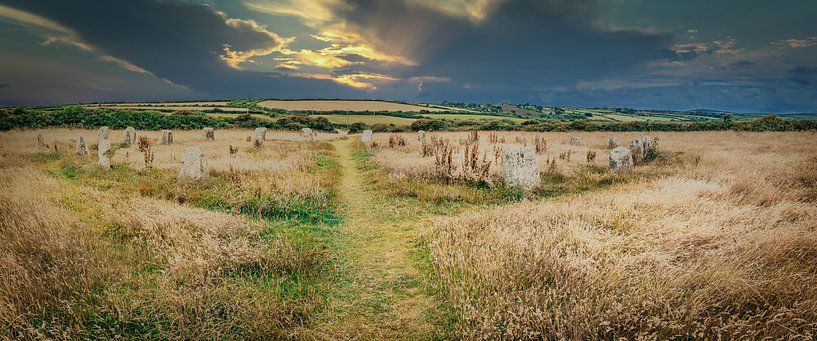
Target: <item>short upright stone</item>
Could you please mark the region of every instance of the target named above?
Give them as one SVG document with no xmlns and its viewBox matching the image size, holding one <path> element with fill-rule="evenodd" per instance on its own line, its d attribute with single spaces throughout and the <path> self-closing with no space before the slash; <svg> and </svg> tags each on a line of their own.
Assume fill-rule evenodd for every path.
<svg viewBox="0 0 817 341">
<path fill-rule="evenodd" d="M 161 146 L 162 145 L 169 145 L 173 143 L 173 134 L 171 130 L 162 130 L 161 133 L 162 133 L 160 141 Z"/>
<path fill-rule="evenodd" d="M 209 179 L 209 169 L 201 147 L 192 147 L 184 150 L 182 154 L 178 177 L 182 180 L 203 181 Z"/>
<path fill-rule="evenodd" d="M 570 141 L 570 145 L 577 146 L 581 145 L 580 144 L 580 140 L 579 137 L 571 137 Z"/>
<path fill-rule="evenodd" d="M 261 127 L 255 129 L 255 140 L 259 142 L 262 142 L 266 140 L 266 138 L 267 128 Z"/>
<path fill-rule="evenodd" d="M 103 126 L 99 128 L 98 133 L 98 140 L 107 139 L 109 139 L 109 129 L 107 126 Z"/>
<path fill-rule="evenodd" d="M 308 142 L 314 141 L 314 134 L 312 129 L 310 128 L 302 128 L 302 134 L 304 141 L 310 141 Z"/>
<path fill-rule="evenodd" d="M 86 156 L 90 155 L 85 141 L 83 137 L 79 136 L 76 141 L 76 146 L 75 150 L 77 155 Z"/>
<path fill-rule="evenodd" d="M 540 176 L 534 148 L 530 146 L 514 145 L 506 145 L 502 154 L 502 161 L 504 180 L 506 185 L 511 186 L 517 186 L 529 191 L 540 185 Z"/>
<path fill-rule="evenodd" d="M 129 146 L 136 142 L 136 130 L 132 127 L 127 127 L 123 136 L 123 143 L 128 146 Z"/>
<path fill-rule="evenodd" d="M 215 133 L 213 128 L 209 127 L 205 127 L 204 129 L 203 127 L 203 134 L 206 141 L 214 141 L 215 137 Z"/>
<path fill-rule="evenodd" d="M 361 141 L 365 143 L 370 142 L 371 142 L 372 138 L 372 130 L 364 130 L 361 139 Z"/>
<path fill-rule="evenodd" d="M 613 171 L 630 171 L 633 167 L 633 159 L 631 150 L 627 148 L 623 147 L 616 147 L 610 152 L 609 157 L 609 169 Z"/>
<path fill-rule="evenodd" d="M 110 140 L 106 139 L 100 139 L 98 145 L 98 152 L 99 166 L 106 170 L 110 170 L 111 160 L 110 162 L 111 154 L 111 145 Z"/>
<path fill-rule="evenodd" d="M 425 131 L 421 130 L 420 129 L 417 133 L 417 137 L 418 141 L 423 142 L 424 142 L 426 138 L 426 134 Z"/>
<path fill-rule="evenodd" d="M 617 146 L 618 148 L 619 141 L 620 140 L 616 137 L 609 137 L 608 142 L 608 149 L 615 149 Z"/>
</svg>

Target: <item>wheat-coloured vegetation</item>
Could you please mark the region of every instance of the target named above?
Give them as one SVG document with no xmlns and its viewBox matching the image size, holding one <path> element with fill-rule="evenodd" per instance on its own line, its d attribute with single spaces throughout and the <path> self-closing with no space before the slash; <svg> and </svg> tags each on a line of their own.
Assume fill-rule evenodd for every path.
<svg viewBox="0 0 817 341">
<path fill-rule="evenodd" d="M 177 131 L 173 145 L 157 145 L 158 132 L 137 132 L 139 143 L 116 147 L 114 167 L 107 172 L 97 168 L 94 158 L 75 154 L 71 139 L 82 135 L 94 150 L 96 130 L 43 130 L 0 133 L 0 180 L 5 185 L 0 197 L 0 291 L 0 339 L 135 337 L 181 339 L 292 338 L 322 303 L 323 298 L 316 288 L 329 257 L 326 251 L 325 230 L 337 220 L 333 212 L 335 175 L 326 161 L 331 157 L 327 144 L 298 142 L 296 133 L 271 133 L 260 150 L 244 140 L 252 131 L 217 131 L 216 141 L 205 142 L 201 131 Z M 172 160 L 185 145 L 202 145 L 213 166 L 210 180 L 206 184 L 177 182 Z M 155 154 L 152 167 L 145 167 L 146 152 Z M 122 131 L 113 131 L 110 138 L 116 141 Z"/>
<path fill-rule="evenodd" d="M 371 142 L 320 132 L 314 142 L 304 142 L 301 132 L 268 131 L 265 142 L 256 141 L 253 130 L 215 129 L 215 141 L 207 141 L 202 130 L 175 131 L 173 144 L 159 145 L 160 131 L 139 131 L 132 146 L 121 144 L 123 131 L 111 130 L 113 160 L 110 172 L 96 165 L 96 130 L 49 129 L 0 132 L 0 183 L 8 184 L 0 194 L 0 321 L 0 338 L 314 339 L 387 338 L 414 339 L 600 339 L 626 338 L 813 339 L 817 333 L 817 141 L 815 133 L 679 132 L 570 132 L 548 133 L 479 131 L 375 134 Z M 542 182 L 531 192 L 503 185 L 502 152 L 510 144 L 525 145 L 535 152 Z M 616 136 L 623 147 L 647 134 L 653 138 L 630 171 L 608 171 L 609 137 Z M 194 145 L 203 150 L 211 171 L 207 182 L 178 182 L 179 154 Z M 91 156 L 76 155 L 74 138 L 84 139 Z M 577 136 L 582 145 L 569 144 Z"/>
<path fill-rule="evenodd" d="M 813 339 L 817 330 L 817 219 L 817 140 L 813 133 L 721 133 L 663 133 L 659 135 L 664 164 L 641 165 L 664 175 L 657 177 L 643 176 L 643 171 L 632 173 L 630 180 L 594 191 L 572 194 L 553 200 L 531 201 L 441 220 L 428 230 L 429 255 L 456 314 L 455 330 L 464 338 L 551 339 L 675 338 L 680 337 L 742 339 L 780 338 Z M 588 149 L 602 154 L 609 133 L 580 134 Z M 574 173 L 587 160 L 574 158 L 569 162 L 559 159 L 556 172 Z M 555 154 L 567 148 L 567 134 L 546 134 Z M 631 134 L 621 134 L 622 140 L 629 140 Z"/>
</svg>

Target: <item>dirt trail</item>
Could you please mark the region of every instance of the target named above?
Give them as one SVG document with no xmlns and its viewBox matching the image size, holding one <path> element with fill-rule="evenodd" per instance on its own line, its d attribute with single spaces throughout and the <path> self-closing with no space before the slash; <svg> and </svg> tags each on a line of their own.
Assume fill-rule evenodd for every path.
<svg viewBox="0 0 817 341">
<path fill-rule="evenodd" d="M 313 329 L 317 337 L 329 339 L 428 339 L 433 337 L 435 327 L 426 316 L 433 316 L 433 300 L 421 290 L 421 279 L 413 256 L 417 250 L 416 239 L 422 213 L 415 209 L 384 200 L 368 190 L 362 173 L 354 159 L 352 144 L 354 139 L 334 141 L 342 174 L 339 192 L 344 220 L 337 249 L 341 259 L 338 271 L 340 277 L 331 289 L 328 308 L 321 315 Z"/>
</svg>

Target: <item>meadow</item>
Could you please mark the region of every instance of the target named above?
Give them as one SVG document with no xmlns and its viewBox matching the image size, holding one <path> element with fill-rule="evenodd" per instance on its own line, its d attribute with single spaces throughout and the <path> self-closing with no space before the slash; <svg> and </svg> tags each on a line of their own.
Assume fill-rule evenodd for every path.
<svg viewBox="0 0 817 341">
<path fill-rule="evenodd" d="M 815 132 L 427 132 L 422 141 L 416 133 L 375 133 L 371 142 L 360 142 L 360 136 L 318 132 L 314 142 L 306 142 L 300 132 L 268 131 L 266 141 L 256 143 L 251 129 L 215 129 L 215 141 L 207 141 L 200 130 L 175 130 L 173 145 L 159 145 L 159 131 L 136 131 L 143 144 L 123 145 L 123 130 L 111 130 L 112 168 L 106 172 L 96 164 L 97 130 L 37 129 L 0 132 L 0 182 L 8 184 L 0 194 L 0 321 L 0 338 L 323 339 L 763 339 L 813 339 L 817 334 L 817 140 Z M 534 151 L 539 183 L 530 192 L 504 184 L 502 154 L 509 145 L 527 145 Z M 656 137 L 657 151 L 628 171 L 608 171 L 609 137 L 617 137 L 623 147 L 644 134 Z M 211 175 L 206 182 L 184 181 L 178 177 L 179 156 L 186 147 L 202 147 Z M 79 135 L 88 143 L 91 156 L 77 156 L 72 147 Z"/>
<path fill-rule="evenodd" d="M 426 106 L 393 102 L 372 100 L 268 100 L 258 103 L 259 106 L 272 109 L 282 109 L 290 111 L 356 111 L 360 112 L 369 111 L 373 112 L 382 111 L 395 111 L 412 112 L 427 111 L 431 112 L 444 111 L 448 111 L 449 109 L 438 108 L 430 106 Z"/>
</svg>

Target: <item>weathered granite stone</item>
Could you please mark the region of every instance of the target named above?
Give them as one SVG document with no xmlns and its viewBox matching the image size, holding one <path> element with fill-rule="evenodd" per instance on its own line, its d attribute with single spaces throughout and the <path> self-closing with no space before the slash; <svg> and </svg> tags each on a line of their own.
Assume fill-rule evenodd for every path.
<svg viewBox="0 0 817 341">
<path fill-rule="evenodd" d="M 103 126 L 99 128 L 98 133 L 98 140 L 107 139 L 109 139 L 109 129 L 107 126 Z"/>
<path fill-rule="evenodd" d="M 569 143 L 570 145 L 579 146 L 580 144 L 580 138 L 578 137 L 571 137 L 570 143 Z"/>
<path fill-rule="evenodd" d="M 632 154 L 631 150 L 624 147 L 616 147 L 610 152 L 609 157 L 609 169 L 613 171 L 627 171 L 633 169 L 633 161 Z"/>
<path fill-rule="evenodd" d="M 255 129 L 255 140 L 261 142 L 265 141 L 266 139 L 267 128 L 261 127 Z"/>
<path fill-rule="evenodd" d="M 309 142 L 314 141 L 314 137 L 315 137 L 312 129 L 310 128 L 302 128 L 302 135 L 304 140 Z"/>
<path fill-rule="evenodd" d="M 425 131 L 421 130 L 420 129 L 417 133 L 417 137 L 418 141 L 423 142 L 424 142 L 426 138 L 426 134 Z"/>
<path fill-rule="evenodd" d="M 99 166 L 105 170 L 109 170 L 111 163 L 110 159 L 112 155 L 111 154 L 111 145 L 110 140 L 106 139 L 100 139 L 98 145 L 98 158 Z"/>
<path fill-rule="evenodd" d="M 182 180 L 203 181 L 209 179 L 209 171 L 206 159 L 202 150 L 201 147 L 192 147 L 184 150 L 182 154 L 178 177 Z"/>
<path fill-rule="evenodd" d="M 361 139 L 362 142 L 366 143 L 371 141 L 372 139 L 372 130 L 364 130 Z"/>
<path fill-rule="evenodd" d="M 168 145 L 173 143 L 173 134 L 171 130 L 162 130 L 161 133 L 162 133 L 160 141 L 161 146 L 162 145 Z"/>
<path fill-rule="evenodd" d="M 204 137 L 206 141 L 214 141 L 215 137 L 215 132 L 213 128 L 209 127 L 204 127 L 203 130 Z"/>
<path fill-rule="evenodd" d="M 76 146 L 75 150 L 77 155 L 85 156 L 89 156 L 89 152 L 84 138 L 85 137 L 79 136 L 76 141 Z"/>
<path fill-rule="evenodd" d="M 132 127 L 127 127 L 125 130 L 123 137 L 123 143 L 128 146 L 132 145 L 134 142 L 135 144 L 137 140 L 136 135 L 136 130 Z"/>
<path fill-rule="evenodd" d="M 540 184 L 540 177 L 535 151 L 533 147 L 517 145 L 506 145 L 502 154 L 502 162 L 505 185 L 512 186 L 518 186 L 528 191 L 532 190 Z"/>
<path fill-rule="evenodd" d="M 608 140 L 608 149 L 613 149 L 619 146 L 619 139 L 616 137 L 610 137 Z"/>
</svg>

